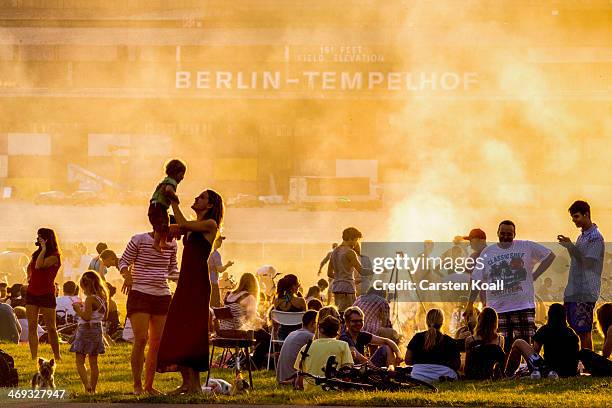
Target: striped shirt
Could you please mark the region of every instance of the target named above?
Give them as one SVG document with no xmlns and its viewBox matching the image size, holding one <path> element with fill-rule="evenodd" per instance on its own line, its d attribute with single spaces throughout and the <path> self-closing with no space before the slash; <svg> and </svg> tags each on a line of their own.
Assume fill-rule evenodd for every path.
<svg viewBox="0 0 612 408">
<path fill-rule="evenodd" d="M 171 294 L 167 281 L 168 275 L 176 275 L 178 272 L 177 257 L 177 244 L 175 240 L 166 244 L 170 247 L 160 253 L 153 248 L 154 238 L 148 233 L 142 233 L 133 236 L 124 251 L 119 263 L 119 270 L 132 266 L 131 276 L 133 281 L 132 290 L 156 296 L 162 296 Z"/>
</svg>

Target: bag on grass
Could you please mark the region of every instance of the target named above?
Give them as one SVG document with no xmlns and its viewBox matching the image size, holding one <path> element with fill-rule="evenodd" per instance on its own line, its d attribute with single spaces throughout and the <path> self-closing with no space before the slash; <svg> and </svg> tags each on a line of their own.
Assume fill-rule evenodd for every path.
<svg viewBox="0 0 612 408">
<path fill-rule="evenodd" d="M 12 357 L 8 354 L 2 350 L 0 350 L 0 387 L 18 387 L 18 375 L 17 371 L 14 366 L 14 361 Z"/>
</svg>

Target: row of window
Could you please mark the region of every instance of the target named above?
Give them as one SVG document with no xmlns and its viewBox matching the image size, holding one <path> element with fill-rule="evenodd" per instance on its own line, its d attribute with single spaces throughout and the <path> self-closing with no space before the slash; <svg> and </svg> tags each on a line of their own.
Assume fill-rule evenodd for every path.
<svg viewBox="0 0 612 408">
<path fill-rule="evenodd" d="M 172 10 L 198 7 L 202 5 L 202 0 L 173 0 L 170 2 L 166 0 L 0 0 L 0 8 L 31 9 L 62 10 L 89 10 L 93 9 L 116 10 Z"/>
</svg>

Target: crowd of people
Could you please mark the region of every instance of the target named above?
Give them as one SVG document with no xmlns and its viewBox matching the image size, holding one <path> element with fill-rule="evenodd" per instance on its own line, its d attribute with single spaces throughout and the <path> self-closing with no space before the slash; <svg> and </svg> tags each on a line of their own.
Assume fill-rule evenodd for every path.
<svg viewBox="0 0 612 408">
<path fill-rule="evenodd" d="M 118 290 L 105 280 L 109 268 L 116 267 L 124 280 L 120 291 L 127 295 L 126 312 L 133 335 L 131 361 L 134 394 L 160 394 L 153 384 L 156 373 L 179 372 L 183 383 L 168 394 L 201 393 L 200 373 L 210 370 L 209 341 L 220 330 L 252 331 L 256 343 L 247 359 L 256 368 L 264 369 L 271 358 L 279 384 L 304 385 L 299 371 L 320 375 L 328 357 L 334 355 L 339 365 L 363 364 L 375 367 L 411 365 L 413 378 L 428 382 L 461 379 L 492 379 L 518 375 L 555 378 L 575 376 L 581 372 L 612 377 L 612 303 L 599 303 L 605 242 L 592 219 L 589 204 L 578 200 L 568 209 L 573 221 L 582 231 L 576 243 L 559 234 L 558 241 L 566 249 L 571 261 L 564 302 L 549 305 L 546 324 L 536 328 L 534 283 L 556 258 L 551 250 L 533 241 L 515 240 L 517 226 L 510 220 L 501 221 L 497 231 L 498 243 L 487 245 L 485 232 L 476 228 L 466 237 L 473 251 L 470 257 L 484 261 L 465 273 L 468 279 L 491 283 L 503 279 L 506 289 L 471 290 L 464 314 L 464 325 L 454 337 L 444 333 L 445 312 L 433 306 L 422 315 L 426 329 L 410 335 L 393 324 L 387 292 L 373 287 L 360 287 L 363 265 L 360 242 L 364 235 L 353 226 L 342 231 L 342 243 L 336 244 L 319 265 L 319 276 L 327 263 L 327 275 L 304 293 L 298 275 L 286 274 L 276 282 L 276 269 L 267 265 L 264 273 L 244 273 L 231 289 L 220 284 L 220 277 L 233 263 L 223 263 L 218 250 L 225 238 L 220 233 L 225 211 L 222 197 L 213 190 L 205 190 L 192 202 L 193 220 L 184 215 L 175 189 L 185 175 L 186 166 L 176 159 L 168 162 L 166 177 L 155 190 L 148 212 L 154 230 L 133 235 L 119 258 L 114 251 L 102 246 L 78 281 L 65 281 L 61 297 L 55 279 L 62 263 L 62 252 L 54 230 L 39 228 L 35 250 L 27 267 L 28 285 L 0 285 L 0 339 L 28 343 L 32 359 L 37 359 L 42 338 L 50 345 L 55 361 L 61 361 L 59 328 L 72 324 L 70 352 L 75 353 L 75 363 L 85 391 L 95 393 L 99 376 L 98 358 L 113 342 L 122 340 L 118 309 L 113 297 Z M 299 314 L 302 324 L 285 325 L 272 318 L 271 310 Z M 601 354 L 594 351 L 592 333 L 595 325 L 594 314 L 603 339 Z M 219 306 L 229 310 L 231 318 L 216 319 Z M 272 337 L 283 343 L 278 349 L 269 346 Z M 177 255 L 179 238 L 184 247 L 180 262 Z M 178 280 L 173 294 L 168 280 Z M 170 206 L 174 212 L 173 223 L 167 213 Z M 301 353 L 310 341 L 310 353 Z M 479 296 L 483 307 L 474 305 Z"/>
</svg>

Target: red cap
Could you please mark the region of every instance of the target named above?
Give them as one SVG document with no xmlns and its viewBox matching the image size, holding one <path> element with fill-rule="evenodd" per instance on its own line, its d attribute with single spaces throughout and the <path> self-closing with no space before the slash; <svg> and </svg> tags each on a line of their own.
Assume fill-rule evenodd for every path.
<svg viewBox="0 0 612 408">
<path fill-rule="evenodd" d="M 477 229 L 472 229 L 469 234 L 470 235 L 466 236 L 462 237 L 466 240 L 477 239 L 482 239 L 486 240 L 486 236 L 485 232 L 481 229 Z"/>
</svg>

